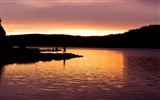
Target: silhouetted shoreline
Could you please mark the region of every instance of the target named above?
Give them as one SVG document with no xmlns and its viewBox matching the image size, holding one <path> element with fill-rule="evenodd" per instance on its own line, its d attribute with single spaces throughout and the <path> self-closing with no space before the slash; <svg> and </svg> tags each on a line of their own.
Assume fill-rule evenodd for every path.
<svg viewBox="0 0 160 100">
<path fill-rule="evenodd" d="M 12 51 L 2 54 L 1 52 L 0 60 L 0 64 L 5 64 L 20 63 L 34 63 L 40 61 L 45 61 L 60 60 L 65 60 L 75 58 L 83 57 L 82 55 L 78 55 L 71 53 L 64 53 L 66 54 L 62 53 L 40 53 L 40 51 L 35 49 L 27 49 L 21 50 L 23 49 L 15 48 L 17 49 L 12 49 Z"/>
<path fill-rule="evenodd" d="M 41 53 L 39 49 L 35 48 L 26 48 L 27 46 L 31 46 L 31 47 L 35 46 L 39 46 L 64 47 L 62 48 L 71 47 L 88 47 L 109 48 L 151 48 L 158 49 L 160 48 L 159 41 L 159 37 L 158 33 L 160 33 L 160 25 L 152 25 L 148 26 L 145 26 L 138 29 L 129 30 L 129 31 L 123 34 L 110 35 L 106 36 L 91 36 L 87 37 L 81 36 L 59 35 L 44 35 L 36 34 L 24 35 L 4 36 L 6 35 L 5 31 L 1 25 L 1 29 L 0 52 L 0 62 L 1 64 L 20 63 L 24 63 L 41 61 L 62 60 L 74 58 L 79 57 L 83 57 L 83 56 L 70 53 L 65 53 L 65 49 L 64 48 L 63 53 L 54 53 L 56 54 L 48 53 Z M 20 48 L 13 48 L 13 46 L 17 46 Z"/>
<path fill-rule="evenodd" d="M 23 42 L 27 41 L 31 41 L 29 40 L 24 39 L 23 41 L 18 41 L 20 43 L 17 45 L 15 45 L 13 41 L 11 41 L 10 40 L 6 35 L 6 32 L 3 27 L 1 23 L 2 21 L 0 17 L 0 65 L 15 63 L 32 63 L 40 61 L 44 61 L 59 60 L 63 60 L 79 57 L 83 57 L 83 56 L 70 53 L 66 53 L 66 48 L 64 43 L 63 46 L 63 53 L 41 53 L 41 50 L 38 48 L 25 48 L 30 45 L 28 45 Z M 61 51 L 61 50 L 57 48 L 57 45 L 55 49 L 50 50 L 49 51 L 56 52 Z M 18 46 L 18 48 L 13 48 L 15 47 L 13 46 Z M 45 43 L 45 41 L 42 41 L 42 43 Z M 34 40 L 37 42 L 40 42 L 38 41 Z M 44 51 L 48 51 L 48 50 L 46 50 Z M 16 41 L 18 40 L 13 40 Z"/>
<path fill-rule="evenodd" d="M 160 38 L 159 34 L 160 32 L 160 25 L 149 25 L 151 26 L 146 26 L 136 29 L 129 30 L 129 31 L 122 34 L 117 34 L 113 35 L 113 34 L 105 36 L 80 36 L 62 35 L 52 35 L 36 34 L 18 35 L 16 35 L 6 36 L 7 41 L 13 45 L 16 46 L 22 45 L 22 44 L 26 46 L 43 46 L 47 47 L 49 46 L 53 47 L 56 46 L 63 47 L 64 45 L 67 47 L 87 47 L 106 48 L 160 48 L 159 42 L 160 42 L 159 38 Z"/>
</svg>

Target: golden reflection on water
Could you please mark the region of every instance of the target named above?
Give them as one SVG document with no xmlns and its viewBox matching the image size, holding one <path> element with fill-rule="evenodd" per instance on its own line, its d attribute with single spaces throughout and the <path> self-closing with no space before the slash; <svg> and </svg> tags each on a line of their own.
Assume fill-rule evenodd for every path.
<svg viewBox="0 0 160 100">
<path fill-rule="evenodd" d="M 83 91 L 87 88 L 91 88 L 94 87 L 99 88 L 103 90 L 109 90 L 112 88 L 122 88 L 123 86 L 124 75 L 123 68 L 124 68 L 123 55 L 121 52 L 112 50 L 108 50 L 98 49 L 99 50 L 93 49 L 68 49 L 68 52 L 71 52 L 84 55 L 84 57 L 82 58 L 77 58 L 69 60 L 66 61 L 66 65 L 64 67 L 63 65 L 63 61 L 59 61 L 43 62 L 41 61 L 36 63 L 30 64 L 12 64 L 5 67 L 5 72 L 4 77 L 6 81 L 7 79 L 8 84 L 13 85 L 18 85 L 18 84 L 22 85 L 22 84 L 27 86 L 34 85 L 42 85 L 42 90 L 55 90 L 61 86 L 63 87 L 67 87 L 66 89 L 69 91 L 76 89 L 73 85 L 79 86 L 77 88 L 78 91 Z M 32 82 L 35 84 L 30 84 L 30 82 Z M 46 84 L 49 86 L 44 86 L 44 84 Z"/>
<path fill-rule="evenodd" d="M 159 95 L 157 89 L 159 85 L 158 75 L 159 69 L 159 58 L 157 58 L 157 51 L 150 51 L 143 50 L 139 51 L 131 50 L 127 50 L 115 49 L 117 50 L 109 49 L 103 49 L 71 48 L 67 48 L 67 52 L 72 53 L 83 55 L 84 57 L 80 58 L 76 58 L 68 60 L 64 61 L 52 61 L 44 62 L 40 61 L 36 63 L 28 64 L 15 64 L 5 65 L 1 71 L 2 73 L 0 77 L 1 78 L 0 85 L 1 85 L 0 92 L 0 96 L 2 100 L 7 100 L 6 98 L 10 98 L 9 100 L 12 100 L 12 97 L 15 100 L 53 100 L 54 97 L 58 100 L 74 100 L 80 98 L 79 100 L 90 100 L 109 99 L 114 100 L 121 99 L 125 99 L 130 100 L 132 97 L 134 100 L 146 98 L 147 96 L 152 98 L 154 94 L 156 99 Z M 138 92 L 142 95 L 137 95 Z"/>
<path fill-rule="evenodd" d="M 37 94 L 37 97 L 41 96 L 42 94 L 49 95 L 49 96 L 45 96 L 45 100 L 47 97 L 49 98 L 56 97 L 61 94 L 62 95 L 60 99 L 68 98 L 72 99 L 76 98 L 76 96 L 84 95 L 84 93 L 88 93 L 87 95 L 93 96 L 94 98 L 95 93 L 99 93 L 116 89 L 123 88 L 124 82 L 124 63 L 123 54 L 117 50 L 118 51 L 103 49 L 78 49 L 70 48 L 66 50 L 71 53 L 80 54 L 84 56 L 85 57 L 80 58 L 76 58 L 69 60 L 65 60 L 65 66 L 63 61 L 54 61 L 44 62 L 40 61 L 36 63 L 28 64 L 14 64 L 6 65 L 5 68 L 4 72 L 2 76 L 1 87 L 1 92 L 0 92 L 3 98 L 10 96 L 11 97 L 15 96 L 15 97 L 19 98 L 18 94 L 19 95 L 23 95 L 21 96 L 28 98 L 26 99 L 33 99 Z M 34 97 L 30 96 L 28 97 L 28 95 L 34 95 L 32 96 Z M 53 94 L 51 95 L 48 94 Z"/>
<path fill-rule="evenodd" d="M 88 57 L 89 58 L 91 59 L 84 60 L 83 64 L 86 64 L 82 67 L 89 66 L 87 67 L 88 69 L 88 73 L 93 73 L 91 74 L 96 76 L 96 79 L 94 76 L 94 80 L 96 80 L 98 82 L 104 82 L 104 84 L 107 83 L 105 84 L 111 85 L 115 87 L 119 88 L 123 87 L 123 66 L 124 68 L 123 63 L 123 54 L 121 52 L 110 50 L 102 50 L 98 51 L 96 50 L 92 51 L 88 50 L 87 54 L 89 54 Z M 102 89 L 109 90 L 107 89 L 111 87 L 105 87 Z M 89 64 L 87 63 L 88 61 L 89 63 Z M 87 64 L 89 65 L 86 65 Z"/>
</svg>

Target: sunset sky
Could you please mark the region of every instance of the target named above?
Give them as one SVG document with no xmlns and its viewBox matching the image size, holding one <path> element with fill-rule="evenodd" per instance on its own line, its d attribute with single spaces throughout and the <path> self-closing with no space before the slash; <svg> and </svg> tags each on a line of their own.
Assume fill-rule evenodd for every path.
<svg viewBox="0 0 160 100">
<path fill-rule="evenodd" d="M 118 33 L 122 33 L 130 29 L 137 28 L 148 25 L 153 24 L 160 24 L 160 0 L 0 0 L 2 2 L 0 6 L 1 15 L 3 23 L 2 24 L 8 34 L 6 35 L 25 34 L 37 33 L 44 34 L 64 34 L 79 35 L 83 35 L 87 36 L 90 35 L 105 35 Z"/>
</svg>

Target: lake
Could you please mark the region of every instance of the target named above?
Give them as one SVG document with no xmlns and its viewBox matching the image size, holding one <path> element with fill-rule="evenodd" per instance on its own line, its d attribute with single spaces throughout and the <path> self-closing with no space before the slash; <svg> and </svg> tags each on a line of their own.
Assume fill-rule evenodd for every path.
<svg viewBox="0 0 160 100">
<path fill-rule="evenodd" d="M 41 61 L 35 63 L 23 64 L 17 64 L 1 65 L 0 80 L 0 100 L 159 100 L 160 98 L 160 49 L 124 49 L 116 48 L 118 49 L 108 48 L 67 48 L 67 52 L 74 53 L 79 55 L 83 55 L 84 57 L 67 60 L 53 61 L 55 60 L 45 62 Z"/>
</svg>

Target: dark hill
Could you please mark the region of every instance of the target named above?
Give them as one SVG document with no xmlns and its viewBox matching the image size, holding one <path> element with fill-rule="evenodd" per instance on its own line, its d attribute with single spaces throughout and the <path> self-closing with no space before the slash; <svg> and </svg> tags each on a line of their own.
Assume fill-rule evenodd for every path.
<svg viewBox="0 0 160 100">
<path fill-rule="evenodd" d="M 151 25 L 149 26 L 145 26 L 137 29 L 133 29 L 128 31 L 123 34 L 110 35 L 104 36 L 91 36 L 87 37 L 79 36 L 61 35 L 43 35 L 37 34 L 19 35 L 6 36 L 8 42 L 15 46 L 23 45 L 28 46 L 65 46 L 63 45 L 70 47 L 102 47 L 127 48 L 160 48 L 160 44 L 159 46 L 160 40 L 160 35 L 159 37 L 160 31 L 160 25 Z"/>
</svg>

